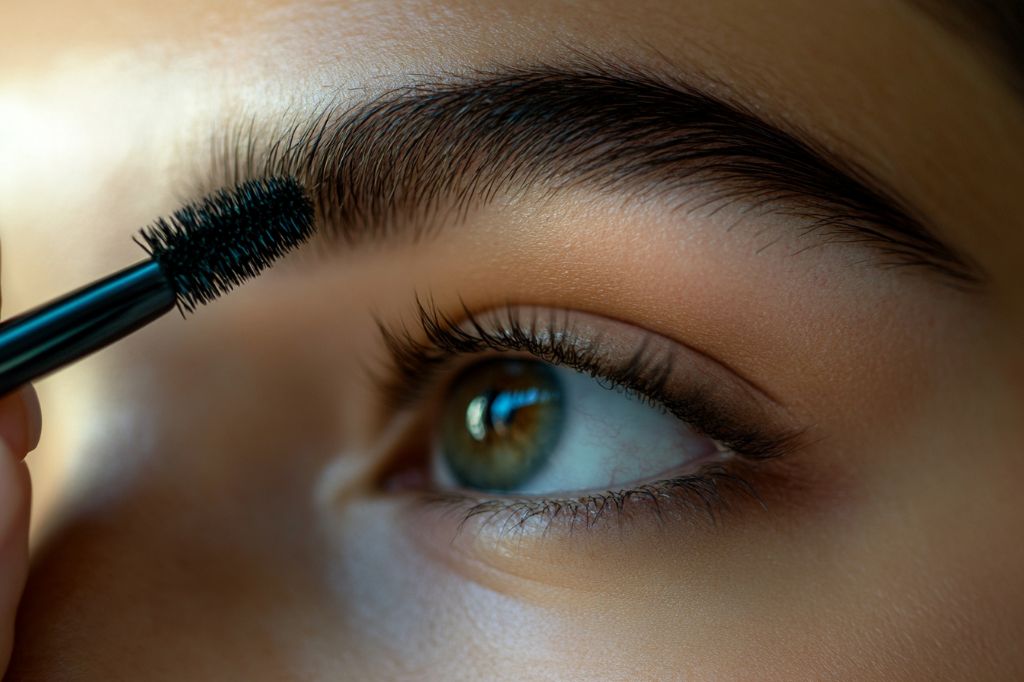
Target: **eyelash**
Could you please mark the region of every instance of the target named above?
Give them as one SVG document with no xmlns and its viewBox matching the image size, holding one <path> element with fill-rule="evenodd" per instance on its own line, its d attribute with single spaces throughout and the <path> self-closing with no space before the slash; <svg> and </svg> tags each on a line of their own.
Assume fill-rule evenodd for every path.
<svg viewBox="0 0 1024 682">
<path fill-rule="evenodd" d="M 577 529 L 591 530 L 608 521 L 621 524 L 633 518 L 635 512 L 648 512 L 660 523 L 671 517 L 690 518 L 701 515 L 713 525 L 729 509 L 733 497 L 739 496 L 766 509 L 766 504 L 753 485 L 751 471 L 740 471 L 734 462 L 732 468 L 722 464 L 708 465 L 693 473 L 640 484 L 627 489 L 596 492 L 573 498 L 500 498 L 480 499 L 456 492 L 436 492 L 423 498 L 426 503 L 459 515 L 457 532 L 461 532 L 468 523 L 475 519 L 482 519 L 484 526 L 497 529 L 500 537 L 526 530 L 529 525 L 537 523 L 545 532 L 557 524 L 571 532 Z"/>
<path fill-rule="evenodd" d="M 531 522 L 565 523 L 570 530 L 578 527 L 591 528 L 613 512 L 616 519 L 626 518 L 641 505 L 662 521 L 668 511 L 704 512 L 711 522 L 728 507 L 728 493 L 736 493 L 765 507 L 752 482 L 758 463 L 784 454 L 794 448 L 798 433 L 778 433 L 734 419 L 703 390 L 673 391 L 666 385 L 672 369 L 671 357 L 650 353 L 645 345 L 637 349 L 626 363 L 611 363 L 601 354 L 600 339 L 575 339 L 568 311 L 554 312 L 544 321 L 538 313 L 525 320 L 518 308 L 509 307 L 492 318 L 498 331 L 490 331 L 479 317 L 463 305 L 461 322 L 442 312 L 433 302 L 417 299 L 417 332 L 410 331 L 407 327 L 391 328 L 377 321 L 390 357 L 389 371 L 375 378 L 388 408 L 395 413 L 414 409 L 439 382 L 438 377 L 460 358 L 489 353 L 518 352 L 592 376 L 609 390 L 617 390 L 652 407 L 674 415 L 691 428 L 722 445 L 734 457 L 707 465 L 695 472 L 637 485 L 627 489 L 591 493 L 568 499 L 533 497 L 493 497 L 486 499 L 455 491 L 433 491 L 422 499 L 461 515 L 459 529 L 474 517 L 503 531 L 522 530 Z"/>
</svg>

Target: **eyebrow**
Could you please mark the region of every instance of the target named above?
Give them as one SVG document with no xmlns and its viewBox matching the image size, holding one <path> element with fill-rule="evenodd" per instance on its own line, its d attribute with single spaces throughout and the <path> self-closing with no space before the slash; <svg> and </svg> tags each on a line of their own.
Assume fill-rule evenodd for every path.
<svg viewBox="0 0 1024 682">
<path fill-rule="evenodd" d="M 436 226 L 503 195 L 539 189 L 551 193 L 578 187 L 621 192 L 634 199 L 677 197 L 679 209 L 716 211 L 736 203 L 745 217 L 772 214 L 788 216 L 796 230 L 823 243 L 850 243 L 870 248 L 878 265 L 923 270 L 958 288 L 972 288 L 984 279 L 975 265 L 936 236 L 905 204 L 863 169 L 815 145 L 808 137 L 786 132 L 744 108 L 665 75 L 588 59 L 572 67 L 544 66 L 494 69 L 443 81 L 422 80 L 352 105 L 332 102 L 306 118 L 267 131 L 253 119 L 238 122 L 214 145 L 215 177 L 227 185 L 260 176 L 293 175 L 311 191 L 326 241 L 348 243 L 406 237 L 420 238 Z"/>
</svg>

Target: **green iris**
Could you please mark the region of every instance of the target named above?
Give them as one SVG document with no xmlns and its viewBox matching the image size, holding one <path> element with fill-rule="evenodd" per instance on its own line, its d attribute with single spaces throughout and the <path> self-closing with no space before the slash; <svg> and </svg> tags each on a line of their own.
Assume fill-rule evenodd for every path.
<svg viewBox="0 0 1024 682">
<path fill-rule="evenodd" d="M 478 363 L 464 370 L 453 383 L 446 401 L 441 421 L 440 445 L 444 459 L 460 485 L 477 489 L 495 491 L 511 491 L 522 484 L 543 467 L 557 445 L 565 423 L 564 391 L 553 368 L 542 362 L 517 359 L 496 359 Z"/>
</svg>

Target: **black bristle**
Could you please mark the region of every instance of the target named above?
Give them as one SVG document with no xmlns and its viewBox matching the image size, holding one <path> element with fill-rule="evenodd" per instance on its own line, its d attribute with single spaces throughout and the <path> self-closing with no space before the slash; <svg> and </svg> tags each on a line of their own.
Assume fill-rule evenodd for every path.
<svg viewBox="0 0 1024 682">
<path fill-rule="evenodd" d="M 227 292 L 240 283 L 257 275 L 279 257 L 306 241 L 314 233 L 314 208 L 301 185 L 292 178 L 271 178 L 248 181 L 231 190 L 221 190 L 196 203 L 185 206 L 168 218 L 161 218 L 140 231 L 141 245 L 159 265 L 174 287 L 180 308 L 189 312 Z"/>
</svg>

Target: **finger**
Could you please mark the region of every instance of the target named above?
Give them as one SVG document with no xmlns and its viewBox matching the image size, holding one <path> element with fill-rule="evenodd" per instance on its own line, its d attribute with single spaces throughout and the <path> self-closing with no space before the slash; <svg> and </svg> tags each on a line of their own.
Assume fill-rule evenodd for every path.
<svg viewBox="0 0 1024 682">
<path fill-rule="evenodd" d="M 28 534 L 31 491 L 27 466 L 10 452 L 4 444 L 0 442 L 0 674 L 4 671 L 9 661 L 13 645 L 15 618 L 18 604 L 25 584 L 28 565 Z"/>
<path fill-rule="evenodd" d="M 0 678 L 6 670 L 13 650 L 15 621 L 28 570 L 28 542 L 31 499 L 31 487 L 27 466 L 22 460 L 27 453 L 37 446 L 40 434 L 41 422 L 38 398 L 30 384 L 0 399 Z"/>
<path fill-rule="evenodd" d="M 41 417 L 38 398 L 31 385 L 27 385 L 16 391 L 0 398 L 0 438 L 12 455 L 19 459 L 35 448 L 39 440 L 41 428 Z"/>
</svg>

